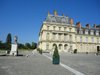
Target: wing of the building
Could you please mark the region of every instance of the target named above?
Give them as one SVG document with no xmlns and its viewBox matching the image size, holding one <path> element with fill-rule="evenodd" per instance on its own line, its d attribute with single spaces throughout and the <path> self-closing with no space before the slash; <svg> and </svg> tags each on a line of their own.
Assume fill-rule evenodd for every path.
<svg viewBox="0 0 100 75">
<path fill-rule="evenodd" d="M 97 46 L 100 46 L 100 28 L 99 24 L 97 27 L 96 25 L 92 28 L 91 29 L 89 24 L 86 25 L 86 27 L 81 27 L 81 26 L 80 22 L 76 23 L 76 25 L 74 25 L 73 19 L 72 19 L 67 16 L 61 15 L 63 16 L 59 16 L 55 10 L 53 15 L 49 13 L 48 14 L 46 18 L 41 27 L 39 34 L 39 40 L 38 47 L 44 51 L 53 51 L 54 45 L 55 43 L 57 46 L 59 51 L 69 52 L 73 52 L 76 48 L 78 52 L 96 52 L 97 50 Z"/>
</svg>

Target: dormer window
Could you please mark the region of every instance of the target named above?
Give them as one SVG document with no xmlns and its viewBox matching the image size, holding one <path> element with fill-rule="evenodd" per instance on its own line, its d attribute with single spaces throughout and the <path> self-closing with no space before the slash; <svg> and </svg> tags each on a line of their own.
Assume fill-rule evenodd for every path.
<svg viewBox="0 0 100 75">
<path fill-rule="evenodd" d="M 93 35 L 94 35 L 94 31 L 92 30 L 90 30 L 90 34 Z"/>
<path fill-rule="evenodd" d="M 59 23 L 61 23 L 61 18 L 59 17 L 54 17 L 56 18 L 56 22 Z"/>
<path fill-rule="evenodd" d="M 56 22 L 56 21 L 55 17 L 52 17 L 52 22 Z"/>
<path fill-rule="evenodd" d="M 99 35 L 99 31 L 97 29 L 96 31 L 96 35 Z"/>
<path fill-rule="evenodd" d="M 86 28 L 85 33 L 86 34 L 88 34 L 88 30 Z"/>
<path fill-rule="evenodd" d="M 83 34 L 83 30 L 81 30 L 80 29 L 79 34 Z"/>
<path fill-rule="evenodd" d="M 64 18 L 62 18 L 62 23 L 66 23 L 66 19 Z"/>
<path fill-rule="evenodd" d="M 81 34 L 83 34 L 83 30 L 81 30 Z"/>
</svg>

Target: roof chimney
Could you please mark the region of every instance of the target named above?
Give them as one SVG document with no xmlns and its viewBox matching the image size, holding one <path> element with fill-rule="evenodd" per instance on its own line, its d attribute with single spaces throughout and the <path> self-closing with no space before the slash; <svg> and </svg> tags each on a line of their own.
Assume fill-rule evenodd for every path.
<svg viewBox="0 0 100 75">
<path fill-rule="evenodd" d="M 86 28 L 89 28 L 90 30 L 90 24 L 86 24 Z"/>
<path fill-rule="evenodd" d="M 93 27 L 96 28 L 96 24 L 95 23 Z"/>
<path fill-rule="evenodd" d="M 81 28 L 81 24 L 82 23 L 78 22 L 76 23 L 76 27 Z"/>
<path fill-rule="evenodd" d="M 54 10 L 54 15 L 57 16 L 58 15 L 56 10 Z"/>
<path fill-rule="evenodd" d="M 70 21 L 69 21 L 71 25 L 74 23 L 72 18 L 71 20 L 70 18 Z"/>
<path fill-rule="evenodd" d="M 61 15 L 64 16 L 64 14 Z"/>
<path fill-rule="evenodd" d="M 48 10 L 48 15 L 49 17 L 50 13 Z"/>
</svg>

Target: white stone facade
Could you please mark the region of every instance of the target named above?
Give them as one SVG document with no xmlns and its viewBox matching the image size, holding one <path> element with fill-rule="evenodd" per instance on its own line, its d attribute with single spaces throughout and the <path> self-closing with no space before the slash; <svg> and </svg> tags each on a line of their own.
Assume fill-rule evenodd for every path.
<svg viewBox="0 0 100 75">
<path fill-rule="evenodd" d="M 73 20 L 63 15 L 64 16 L 58 16 L 57 13 L 53 15 L 48 14 L 48 15 L 45 21 L 44 21 L 40 30 L 39 36 L 39 40 L 38 47 L 43 50 L 45 51 L 49 51 L 52 52 L 54 47 L 53 48 L 53 44 L 57 44 L 57 45 L 59 52 L 63 52 L 61 51 L 68 52 L 73 52 L 75 48 L 76 49 L 77 49 L 78 52 L 96 52 L 97 50 L 97 46 L 100 46 L 100 29 L 94 29 L 84 28 L 80 27 L 80 23 L 79 23 L 75 25 L 73 24 Z"/>
</svg>

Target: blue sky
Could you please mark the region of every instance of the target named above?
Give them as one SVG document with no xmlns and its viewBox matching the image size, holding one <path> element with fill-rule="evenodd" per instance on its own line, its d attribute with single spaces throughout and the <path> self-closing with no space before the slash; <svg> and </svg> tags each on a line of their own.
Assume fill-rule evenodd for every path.
<svg viewBox="0 0 100 75">
<path fill-rule="evenodd" d="M 5 42 L 7 34 L 10 33 L 12 34 L 12 38 L 16 35 L 17 35 L 19 39 L 18 42 L 22 43 L 36 41 L 34 42 L 38 42 L 38 37 L 39 31 L 43 21 L 44 21 L 47 15 L 47 14 L 49 10 L 52 15 L 53 13 L 53 11 L 57 9 L 58 15 L 62 15 L 62 13 L 69 17 L 74 19 L 74 24 L 79 21 L 81 22 L 82 26 L 84 26 L 88 23 L 92 26 L 94 24 L 100 24 L 100 0 L 0 0 L 0 41 L 1 39 L 4 43 Z"/>
</svg>

